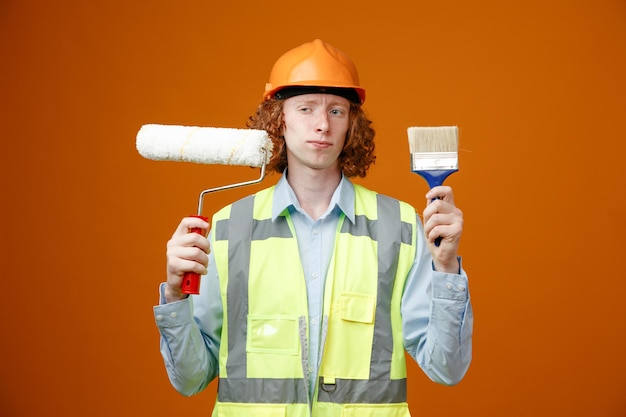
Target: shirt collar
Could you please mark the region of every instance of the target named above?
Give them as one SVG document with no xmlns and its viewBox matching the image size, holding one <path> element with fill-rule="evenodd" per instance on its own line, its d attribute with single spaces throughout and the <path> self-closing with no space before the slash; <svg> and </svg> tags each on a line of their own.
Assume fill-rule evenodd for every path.
<svg viewBox="0 0 626 417">
<path fill-rule="evenodd" d="M 274 221 L 279 215 L 284 215 L 285 211 L 291 209 L 301 210 L 299 203 L 296 198 L 295 193 L 287 181 L 287 170 L 285 170 L 282 176 L 276 184 L 274 192 L 272 210 L 272 220 Z M 342 174 L 341 180 L 333 194 L 329 207 L 329 213 L 336 207 L 354 224 L 355 218 L 354 206 L 355 204 L 355 196 L 354 185 Z"/>
</svg>

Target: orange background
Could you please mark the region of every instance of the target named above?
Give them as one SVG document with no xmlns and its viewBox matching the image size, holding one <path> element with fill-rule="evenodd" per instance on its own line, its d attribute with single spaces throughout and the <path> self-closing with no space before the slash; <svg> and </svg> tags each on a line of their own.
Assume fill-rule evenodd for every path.
<svg viewBox="0 0 626 417">
<path fill-rule="evenodd" d="M 413 125 L 459 125 L 461 171 L 448 179 L 467 221 L 461 249 L 470 278 L 475 312 L 474 360 L 466 378 L 454 388 L 432 384 L 412 362 L 410 366 L 410 405 L 415 416 L 626 416 L 626 328 L 624 255 L 626 226 L 624 186 L 624 119 L 626 115 L 626 3 L 622 0 L 571 1 L 407 1 L 402 7 L 388 2 L 338 1 L 333 2 L 81 1 L 46 2 L 3 0 L 0 4 L 2 167 L 2 266 L 0 406 L 1 416 L 128 416 L 209 415 L 216 385 L 196 397 L 183 398 L 170 387 L 162 364 L 152 312 L 159 282 L 164 278 L 165 244 L 181 217 L 195 212 L 199 190 L 256 176 L 254 169 L 147 161 L 135 152 L 135 134 L 143 123 L 241 127 L 256 106 L 273 61 L 290 48 L 318 37 L 346 51 L 357 64 L 368 96 L 365 106 L 377 131 L 377 162 L 363 184 L 423 207 L 426 182 L 410 172 L 406 128 Z M 259 188 L 253 187 L 211 195 L 206 202 L 207 212 Z M 275 182 L 273 174 L 262 186 Z"/>
</svg>

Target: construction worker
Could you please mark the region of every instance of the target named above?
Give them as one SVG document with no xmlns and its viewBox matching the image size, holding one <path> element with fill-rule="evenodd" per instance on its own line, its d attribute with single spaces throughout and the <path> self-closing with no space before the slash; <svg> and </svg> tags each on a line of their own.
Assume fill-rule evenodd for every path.
<svg viewBox="0 0 626 417">
<path fill-rule="evenodd" d="M 350 58 L 332 45 L 317 39 L 288 51 L 274 64 L 261 102 L 247 123 L 250 128 L 267 130 L 275 148 L 267 169 L 282 174 L 277 184 L 219 210 L 209 223 L 198 217 L 183 218 L 167 244 L 167 279 L 160 287 L 160 304 L 153 309 L 161 338 L 161 351 L 171 384 L 184 396 L 199 393 L 216 377 L 220 378 L 213 416 L 408 416 L 405 350 L 433 381 L 452 386 L 464 377 L 471 361 L 473 318 L 466 276 L 457 251 L 463 227 L 463 212 L 455 206 L 451 187 L 437 186 L 428 191 L 421 219 L 411 205 L 352 183 L 348 178 L 363 177 L 374 160 L 374 132 L 363 110 L 365 91 L 360 85 L 357 70 Z M 186 271 L 203 275 L 200 294 L 189 296 L 181 292 L 181 282 Z M 188 233 L 195 227 L 208 233 Z"/>
</svg>

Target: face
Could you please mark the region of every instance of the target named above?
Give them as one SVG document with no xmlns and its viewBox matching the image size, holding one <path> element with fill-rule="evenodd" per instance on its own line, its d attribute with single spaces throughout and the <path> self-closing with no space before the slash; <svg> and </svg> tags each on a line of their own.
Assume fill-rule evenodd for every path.
<svg viewBox="0 0 626 417">
<path fill-rule="evenodd" d="M 340 171 L 338 157 L 342 151 L 349 125 L 350 102 L 345 98 L 329 94 L 305 94 L 286 99 L 283 106 L 284 136 L 286 143 L 289 170 L 304 168 L 319 170 L 325 170 L 329 169 Z"/>
</svg>

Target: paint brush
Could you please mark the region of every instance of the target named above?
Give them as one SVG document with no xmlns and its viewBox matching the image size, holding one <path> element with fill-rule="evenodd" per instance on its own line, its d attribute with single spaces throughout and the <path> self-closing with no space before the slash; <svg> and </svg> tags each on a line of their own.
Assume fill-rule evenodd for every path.
<svg viewBox="0 0 626 417">
<path fill-rule="evenodd" d="M 418 127 L 414 126 L 408 128 L 408 134 L 411 157 L 411 170 L 424 178 L 427 182 L 430 188 L 441 185 L 447 177 L 458 170 L 458 130 L 457 126 Z M 434 242 L 436 246 L 440 245 L 441 237 L 438 237 Z"/>
</svg>

